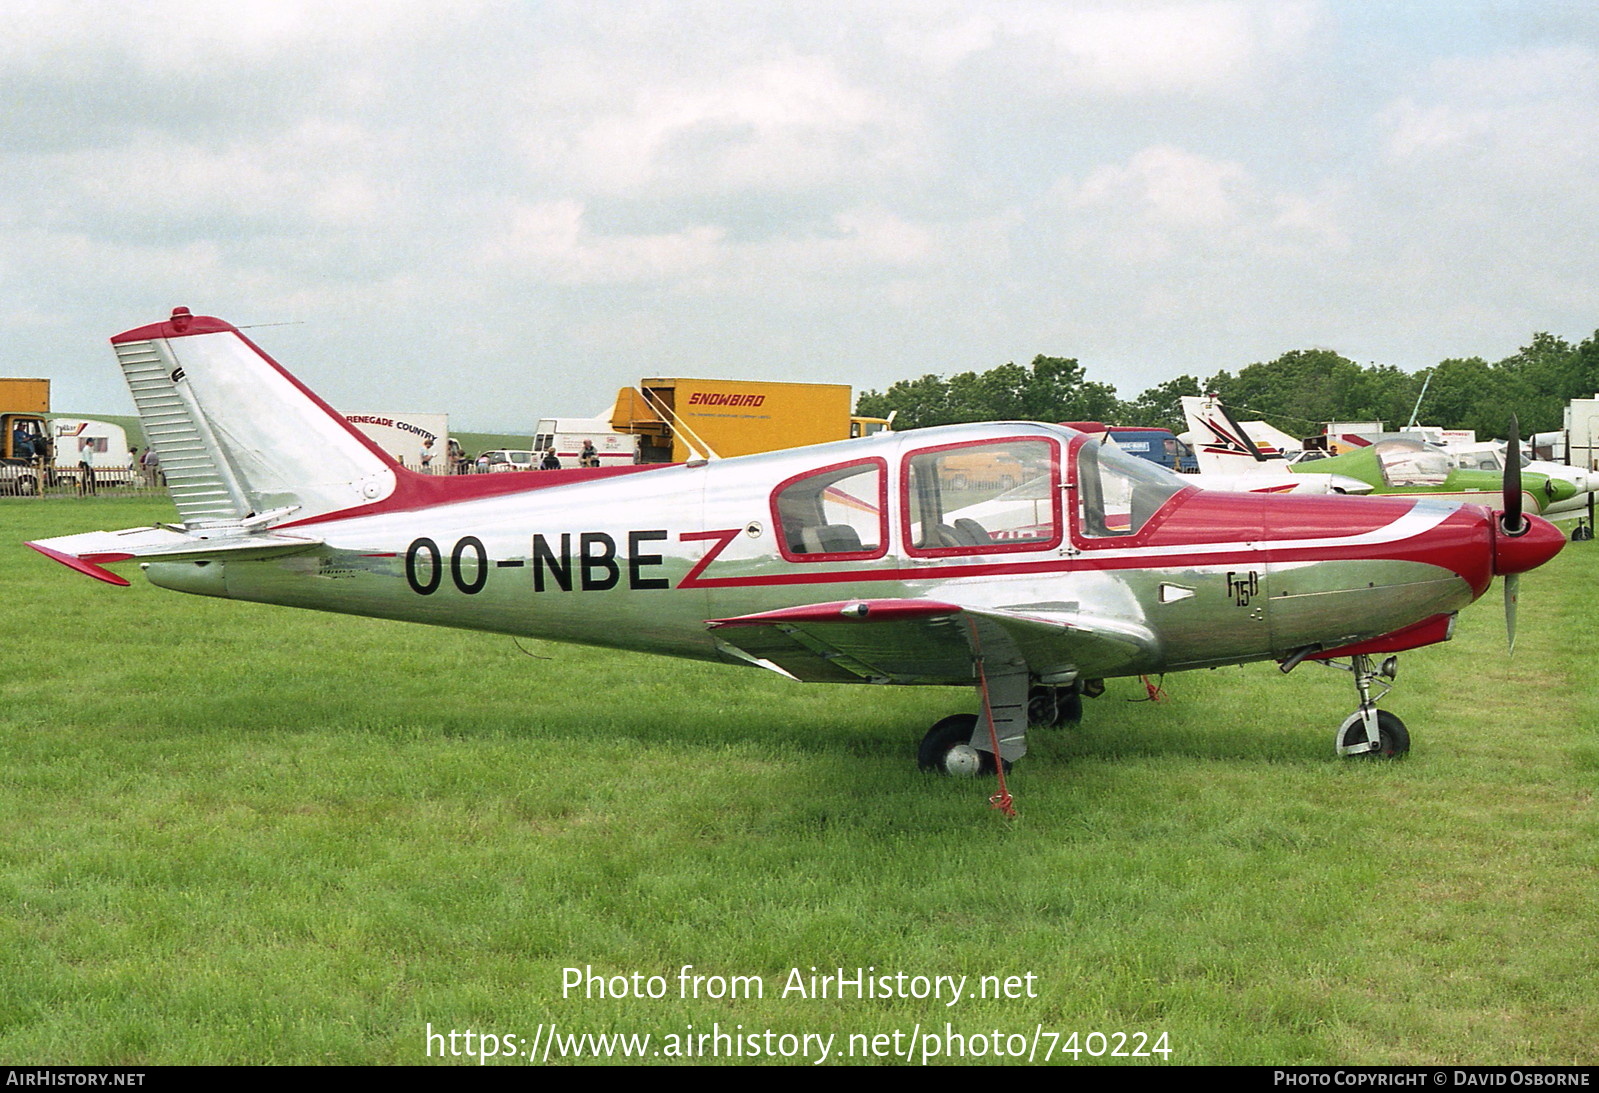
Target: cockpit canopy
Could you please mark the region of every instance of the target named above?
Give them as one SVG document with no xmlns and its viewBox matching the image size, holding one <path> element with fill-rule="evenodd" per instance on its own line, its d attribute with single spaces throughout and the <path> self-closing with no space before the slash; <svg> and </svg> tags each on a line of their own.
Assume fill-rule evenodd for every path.
<svg viewBox="0 0 1599 1093">
<path fill-rule="evenodd" d="M 1447 452 L 1423 442 L 1409 439 L 1390 439 L 1377 442 L 1373 447 L 1386 485 L 1395 488 L 1442 485 L 1453 468 L 1453 462 Z"/>
<path fill-rule="evenodd" d="M 1162 504 L 1191 484 L 1151 462 L 1094 441 L 1079 444 L 1074 475 L 1066 474 L 1065 456 L 1072 436 L 1035 434 L 910 448 L 901 460 L 896 484 L 887 460 L 873 457 L 821 468 L 782 482 L 771 497 L 781 554 L 790 561 L 842 561 L 882 557 L 888 551 L 890 494 L 896 494 L 900 539 L 907 555 L 927 557 L 1053 549 L 1066 539 L 1068 519 L 1075 519 L 1078 534 L 1089 539 L 1136 536 Z M 1075 481 L 1075 512 L 1067 508 L 1068 478 Z"/>
</svg>

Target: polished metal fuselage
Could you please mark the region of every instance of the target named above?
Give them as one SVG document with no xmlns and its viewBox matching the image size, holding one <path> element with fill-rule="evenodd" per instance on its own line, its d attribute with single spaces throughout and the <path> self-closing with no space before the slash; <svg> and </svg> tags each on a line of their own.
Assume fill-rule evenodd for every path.
<svg viewBox="0 0 1599 1093">
<path fill-rule="evenodd" d="M 1458 504 L 1388 501 L 1378 520 L 1359 498 L 1318 498 L 1333 514 L 1322 529 L 1297 527 L 1291 540 L 1274 537 L 1274 499 L 1181 491 L 1167 505 L 1237 521 L 1236 527 L 1185 540 L 1179 531 L 1110 544 L 1084 539 L 1075 502 L 1074 456 L 1082 436 L 1046 425 L 999 424 L 893 434 L 723 461 L 663 467 L 566 484 L 528 472 L 529 491 L 413 509 L 315 520 L 301 529 L 323 541 L 301 553 L 266 559 L 146 563 L 147 576 L 158 585 L 201 594 L 679 656 L 743 662 L 706 622 L 811 604 L 918 599 L 1134 629 L 1154 636 L 1133 659 L 1105 660 L 1044 635 L 1019 641 L 1030 671 L 1038 677 L 1129 675 L 1281 657 L 1310 644 L 1330 648 L 1389 633 L 1431 616 L 1453 612 L 1480 595 L 1487 581 L 1432 557 L 1421 547 L 1444 528 L 1476 520 Z M 907 545 L 902 461 L 956 435 L 962 438 L 1036 436 L 1056 446 L 1060 465 L 1062 539 L 1044 549 L 929 557 Z M 837 561 L 786 559 L 777 541 L 773 489 L 811 468 L 881 458 L 887 475 L 888 537 L 880 557 Z M 897 682 L 970 683 L 971 660 L 929 657 L 925 669 Z M 1476 534 L 1468 528 L 1450 534 L 1463 541 Z"/>
</svg>

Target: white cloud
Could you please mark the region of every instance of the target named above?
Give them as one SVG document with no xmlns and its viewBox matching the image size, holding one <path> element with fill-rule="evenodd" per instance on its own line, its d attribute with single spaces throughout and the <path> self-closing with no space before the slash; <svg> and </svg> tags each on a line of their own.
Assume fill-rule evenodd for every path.
<svg viewBox="0 0 1599 1093">
<path fill-rule="evenodd" d="M 1241 202 L 1251 199 L 1254 183 L 1248 172 L 1238 163 L 1209 159 L 1168 145 L 1142 149 L 1124 165 L 1102 166 L 1091 171 L 1080 185 L 1068 188 L 1068 202 L 1081 207 L 1096 207 L 1124 215 L 1130 214 L 1145 222 L 1172 228 L 1202 228 L 1235 224 L 1242 218 Z"/>
<path fill-rule="evenodd" d="M 504 229 L 482 248 L 482 261 L 509 275 L 567 285 L 589 285 L 672 280 L 706 268 L 716 261 L 723 232 L 713 227 L 698 226 L 676 232 L 650 235 L 598 235 L 587 227 L 584 204 L 570 199 L 517 207 L 506 213 Z"/>
<path fill-rule="evenodd" d="M 843 173 L 872 178 L 914 159 L 916 123 L 907 111 L 876 92 L 849 82 L 824 60 L 797 58 L 712 75 L 654 80 L 636 85 L 628 107 L 593 118 L 564 141 L 536 128 L 528 142 L 530 156 L 541 177 L 564 176 L 571 185 L 608 193 L 664 192 L 671 194 L 741 190 L 780 191 L 834 184 Z"/>
<path fill-rule="evenodd" d="M 237 8 L 197 0 L 21 1 L 0 6 L 0 173 L 0 277 L 19 354 L 90 376 L 80 340 L 148 321 L 180 302 L 242 321 L 317 316 L 304 347 L 337 360 L 425 361 L 445 403 L 446 358 L 475 378 L 541 369 L 540 405 L 503 409 L 504 396 L 468 384 L 458 396 L 468 421 L 592 408 L 630 345 L 687 368 L 715 344 L 753 362 L 832 360 L 861 387 L 1047 352 L 1077 355 L 1131 391 L 1162 379 L 1163 352 L 1184 372 L 1231 366 L 1358 329 L 1372 346 L 1404 345 L 1403 363 L 1426 363 L 1427 349 L 1492 353 L 1478 332 L 1514 318 L 1510 348 L 1536 328 L 1582 335 L 1599 292 L 1587 258 L 1599 244 L 1599 109 L 1593 29 L 1507 36 L 1473 15 L 1431 15 L 1259 0 L 953 0 L 934 9 L 906 0 L 745 5 L 557 0 L 443 5 L 252 0 Z M 471 312 L 470 330 L 443 331 L 435 316 Z"/>
<path fill-rule="evenodd" d="M 940 72 L 989 52 L 1006 65 L 1023 65 L 1051 91 L 1122 96 L 1220 93 L 1250 82 L 1279 59 L 1303 51 L 1320 20 L 1318 3 L 1260 3 L 1249 0 L 1173 0 L 1149 3 L 994 3 L 975 5 L 977 13 L 947 21 L 921 21 L 894 29 L 889 44 Z"/>
<path fill-rule="evenodd" d="M 960 18 L 940 19 L 923 18 L 889 28 L 883 37 L 890 49 L 898 53 L 914 57 L 921 63 L 939 73 L 945 73 L 971 58 L 987 52 L 995 46 L 1000 27 L 999 20 L 990 15 L 979 13 Z"/>
<path fill-rule="evenodd" d="M 219 148 L 184 143 L 165 134 L 148 134 L 128 147 L 75 152 L 45 157 L 40 165 L 62 183 L 56 201 L 71 203 L 80 218 L 104 217 L 129 227 L 133 222 L 236 224 L 268 219 L 313 228 L 359 229 L 394 211 L 394 194 L 379 172 L 368 170 L 352 149 L 370 149 L 373 139 L 358 127 L 309 119 L 292 130 L 253 142 L 244 139 Z"/>
<path fill-rule="evenodd" d="M 1495 57 L 1444 61 L 1433 66 L 1421 90 L 1396 100 L 1378 119 L 1386 131 L 1385 149 L 1392 162 L 1401 167 L 1465 166 L 1502 180 L 1521 178 L 1537 187 L 1539 175 L 1556 176 L 1574 168 L 1589 173 L 1599 164 L 1599 56 L 1587 49 L 1561 48 L 1513 52 Z"/>
<path fill-rule="evenodd" d="M 335 4 L 310 0 L 234 0 L 225 4 L 209 0 L 25 0 L 7 4 L 0 18 L 0 70 L 62 64 L 78 67 L 93 57 L 117 54 L 130 69 L 178 75 L 260 66 L 291 53 L 358 53 L 371 43 L 398 35 L 417 35 L 434 26 L 473 17 L 484 6 L 474 0 L 461 0 L 444 8 L 379 0 L 340 0 Z"/>
</svg>

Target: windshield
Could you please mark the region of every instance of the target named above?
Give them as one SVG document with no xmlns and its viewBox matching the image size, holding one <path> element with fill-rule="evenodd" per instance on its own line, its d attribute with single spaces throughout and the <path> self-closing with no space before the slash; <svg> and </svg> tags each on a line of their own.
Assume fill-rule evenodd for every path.
<svg viewBox="0 0 1599 1093">
<path fill-rule="evenodd" d="M 1379 441 L 1374 447 L 1386 484 L 1392 487 L 1441 485 L 1446 480 L 1452 468 L 1448 453 L 1419 441 L 1403 439 Z"/>
<path fill-rule="evenodd" d="M 1503 470 L 1503 453 L 1497 449 L 1484 449 L 1453 452 L 1456 467 L 1463 469 L 1496 472 Z"/>
</svg>

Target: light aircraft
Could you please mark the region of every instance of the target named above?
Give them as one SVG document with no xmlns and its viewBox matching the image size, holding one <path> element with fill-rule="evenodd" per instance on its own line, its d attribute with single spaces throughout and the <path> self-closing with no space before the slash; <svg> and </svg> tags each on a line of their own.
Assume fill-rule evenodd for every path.
<svg viewBox="0 0 1599 1093">
<path fill-rule="evenodd" d="M 1285 469 L 1297 476 L 1337 475 L 1342 482 L 1353 480 L 1364 483 L 1369 493 L 1386 495 L 1427 496 L 1492 504 L 1502 489 L 1503 473 L 1463 468 L 1443 449 L 1414 438 L 1391 437 L 1333 457 L 1290 463 L 1276 449 L 1261 450 L 1215 396 L 1181 398 L 1196 455 L 1202 472 L 1227 472 L 1235 475 L 1280 475 Z M 1534 472 L 1521 472 L 1522 505 L 1536 514 L 1573 498 L 1577 491 L 1573 482 Z"/>
<path fill-rule="evenodd" d="M 1532 473 L 1545 475 L 1554 480 L 1568 482 L 1574 492 L 1572 496 L 1550 501 L 1542 507 L 1540 514 L 1547 518 L 1566 520 L 1587 516 L 1591 521 L 1594 507 L 1594 490 L 1599 484 L 1599 477 L 1592 472 L 1561 463 L 1531 459 L 1523 452 L 1521 463 L 1523 474 Z M 1476 469 L 1501 474 L 1506 460 L 1506 444 L 1500 440 L 1469 444 L 1448 444 L 1443 446 L 1459 467 Z"/>
<path fill-rule="evenodd" d="M 922 767 L 949 773 L 996 772 L 1004 808 L 1003 769 L 1025 753 L 1028 723 L 1071 718 L 1107 678 L 1274 659 L 1287 671 L 1306 660 L 1348 659 L 1360 704 L 1335 733 L 1340 753 L 1403 754 L 1409 732 L 1373 695 L 1394 673 L 1392 654 L 1449 638 L 1457 611 L 1483 594 L 1497 573 L 1508 583 L 1558 553 L 1565 538 L 1542 519 L 1522 516 L 1513 471 L 1507 471 L 1506 510 L 1416 498 L 1359 498 L 1216 493 L 1062 426 L 999 421 L 894 433 L 723 460 L 505 475 L 427 477 L 403 469 L 227 322 L 177 309 L 169 319 L 111 339 L 181 518 L 181 524 L 64 536 L 27 545 L 87 576 L 125 586 L 107 566 L 135 560 L 154 585 L 189 593 L 413 621 L 762 667 L 805 682 L 975 686 L 982 716 L 960 712 L 933 725 L 918 749 Z M 982 479 L 1004 471 L 1029 488 L 1016 498 Z"/>
</svg>

